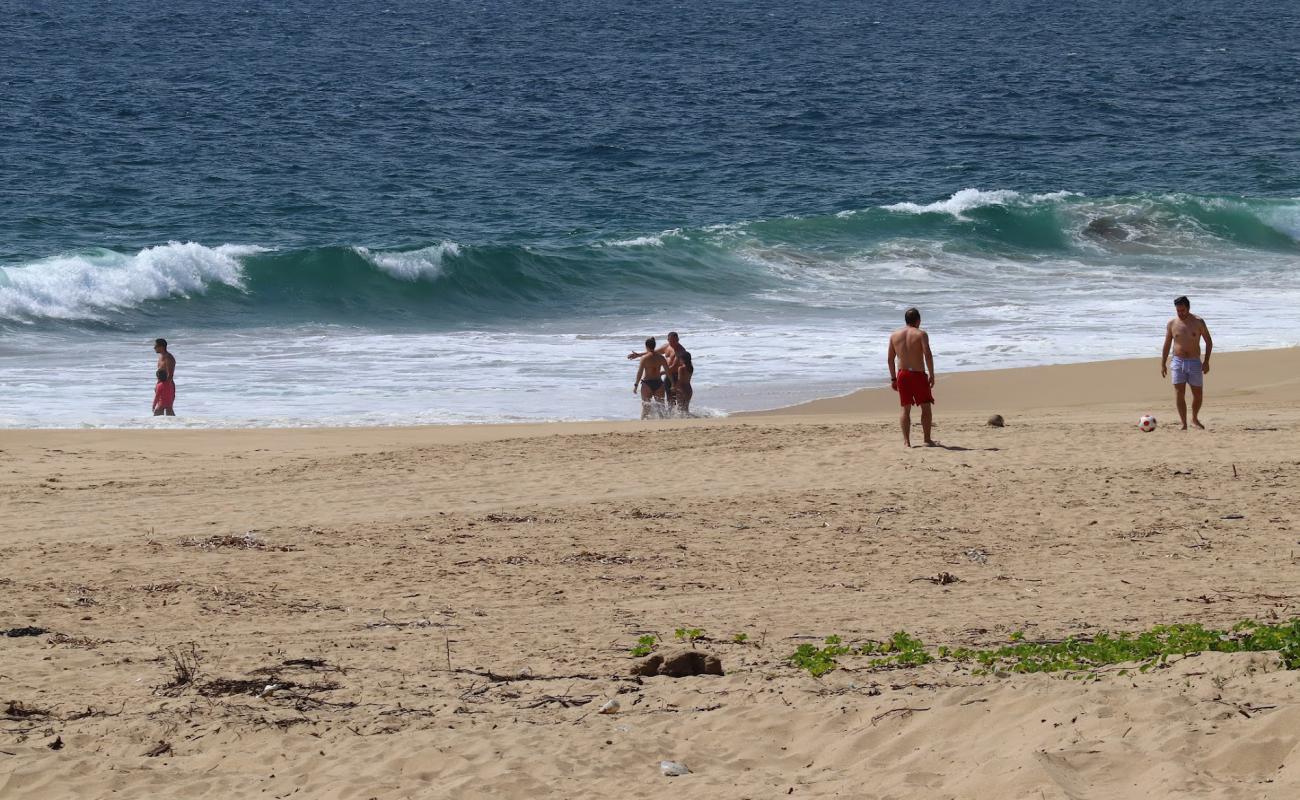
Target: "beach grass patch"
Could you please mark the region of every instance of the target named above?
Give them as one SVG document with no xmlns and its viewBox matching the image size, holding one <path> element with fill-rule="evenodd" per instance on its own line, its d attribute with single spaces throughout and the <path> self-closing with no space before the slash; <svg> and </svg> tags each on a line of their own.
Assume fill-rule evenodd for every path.
<svg viewBox="0 0 1300 800">
<path fill-rule="evenodd" d="M 838 659 L 850 656 L 870 656 L 866 669 L 893 669 L 919 666 L 939 660 L 971 667 L 974 675 L 1002 672 L 1021 673 L 1068 673 L 1083 677 L 1115 666 L 1132 665 L 1115 671 L 1121 674 L 1146 671 L 1166 664 L 1169 658 L 1204 652 L 1277 652 L 1284 669 L 1300 669 L 1300 617 L 1284 623 L 1270 624 L 1247 619 L 1226 630 L 1206 628 L 1199 623 L 1159 625 L 1140 633 L 1101 633 L 1093 637 L 1071 637 L 1061 641 L 1039 642 L 1025 641 L 1022 632 L 1012 634 L 1008 645 L 990 648 L 940 646 L 932 651 L 919 639 L 902 630 L 883 642 L 869 641 L 857 647 L 845 645 L 839 636 L 829 636 L 823 647 L 801 644 L 787 660 L 794 666 L 818 678 L 839 667 Z"/>
<path fill-rule="evenodd" d="M 675 636 L 677 640 L 688 644 L 693 648 L 696 642 L 705 637 L 705 631 L 700 628 L 677 628 L 675 631 Z"/>
</svg>

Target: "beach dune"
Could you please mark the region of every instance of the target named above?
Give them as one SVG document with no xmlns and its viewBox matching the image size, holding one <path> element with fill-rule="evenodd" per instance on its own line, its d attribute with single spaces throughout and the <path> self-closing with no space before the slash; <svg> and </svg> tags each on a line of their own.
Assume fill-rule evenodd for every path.
<svg viewBox="0 0 1300 800">
<path fill-rule="evenodd" d="M 944 448 L 902 448 L 892 394 L 879 388 L 764 414 L 714 420 L 393 429 L 0 431 L 0 443 L 0 667 L 0 797 L 661 797 L 668 793 L 723 797 L 1147 798 L 1152 797 L 1293 798 L 1300 792 L 1300 672 L 1283 670 L 1276 653 L 1203 653 L 1139 673 L 1107 670 L 1077 681 L 1058 674 L 979 673 L 946 660 L 907 669 L 871 668 L 863 656 L 842 656 L 838 669 L 816 679 L 788 661 L 800 643 L 881 641 L 902 630 L 932 646 L 993 647 L 1017 637 L 1044 642 L 1191 621 L 1217 627 L 1294 618 L 1299 600 L 1300 350 L 1216 354 L 1207 380 L 1206 431 L 1181 432 L 1157 359 L 939 375 L 936 435 Z M 646 636 L 660 651 L 689 646 L 719 656 L 724 676 L 633 677 L 631 649 Z M 685 762 L 692 774 L 669 779 L 658 770 L 661 759 Z M 1148 411 L 1162 422 L 1150 435 L 1134 425 Z M 596 713 L 612 697 L 618 713 Z M 997 412 L 1006 428 L 984 425 Z"/>
</svg>

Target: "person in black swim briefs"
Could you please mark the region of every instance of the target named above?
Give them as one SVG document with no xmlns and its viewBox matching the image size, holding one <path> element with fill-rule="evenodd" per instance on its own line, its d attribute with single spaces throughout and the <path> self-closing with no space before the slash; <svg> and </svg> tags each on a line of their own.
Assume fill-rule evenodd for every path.
<svg viewBox="0 0 1300 800">
<path fill-rule="evenodd" d="M 641 419 L 646 419 L 651 415 L 653 402 L 659 404 L 660 410 L 658 415 L 662 416 L 662 405 L 665 400 L 665 388 L 664 379 L 668 372 L 668 365 L 665 357 L 656 351 L 656 340 L 652 337 L 646 340 L 646 352 L 640 359 L 638 372 L 633 391 L 641 394 L 642 406 Z"/>
</svg>

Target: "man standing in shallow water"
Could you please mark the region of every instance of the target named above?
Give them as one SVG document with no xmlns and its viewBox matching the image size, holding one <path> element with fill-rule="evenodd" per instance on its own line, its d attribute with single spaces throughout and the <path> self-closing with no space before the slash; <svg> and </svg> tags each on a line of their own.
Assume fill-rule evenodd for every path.
<svg viewBox="0 0 1300 800">
<path fill-rule="evenodd" d="M 924 441 L 927 446 L 937 445 L 931 437 L 933 396 L 931 390 L 935 382 L 934 365 L 927 332 L 920 328 L 921 315 L 917 308 L 908 308 L 904 317 L 906 325 L 891 334 L 887 356 L 892 387 L 898 391 L 902 408 L 900 421 L 905 447 L 910 447 L 911 406 L 918 404 L 921 408 Z"/>
<path fill-rule="evenodd" d="M 170 396 L 172 400 L 165 405 L 166 415 L 175 416 L 172 408 L 175 392 L 174 375 L 176 359 L 168 350 L 167 340 L 158 337 L 155 341 L 154 351 L 159 355 L 155 371 L 160 373 L 166 371 L 166 383 L 170 385 Z M 163 382 L 160 376 L 159 381 Z"/>
<path fill-rule="evenodd" d="M 1190 300 L 1185 296 L 1179 296 L 1174 302 L 1176 317 L 1170 320 L 1167 325 L 1161 360 L 1161 377 L 1165 377 L 1172 368 L 1172 380 L 1176 393 L 1176 403 L 1183 431 L 1187 429 L 1186 387 L 1190 384 L 1193 397 L 1192 414 L 1192 424 L 1199 429 L 1204 429 L 1204 425 L 1198 420 L 1203 398 L 1203 375 L 1210 371 L 1210 360 L 1213 344 L 1208 328 L 1203 319 L 1190 313 Z M 1200 338 L 1205 340 L 1205 351 L 1203 359 L 1200 350 Z M 1170 360 L 1171 345 L 1174 356 Z"/>
</svg>

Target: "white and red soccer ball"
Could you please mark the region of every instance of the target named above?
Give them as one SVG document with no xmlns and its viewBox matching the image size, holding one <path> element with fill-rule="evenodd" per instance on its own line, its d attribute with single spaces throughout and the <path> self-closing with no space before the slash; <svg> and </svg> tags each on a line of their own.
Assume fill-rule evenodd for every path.
<svg viewBox="0 0 1300 800">
<path fill-rule="evenodd" d="M 1148 414 L 1142 415 L 1138 423 L 1139 429 L 1144 432 L 1150 432 L 1155 430 L 1157 426 L 1156 418 L 1153 415 Z"/>
</svg>

